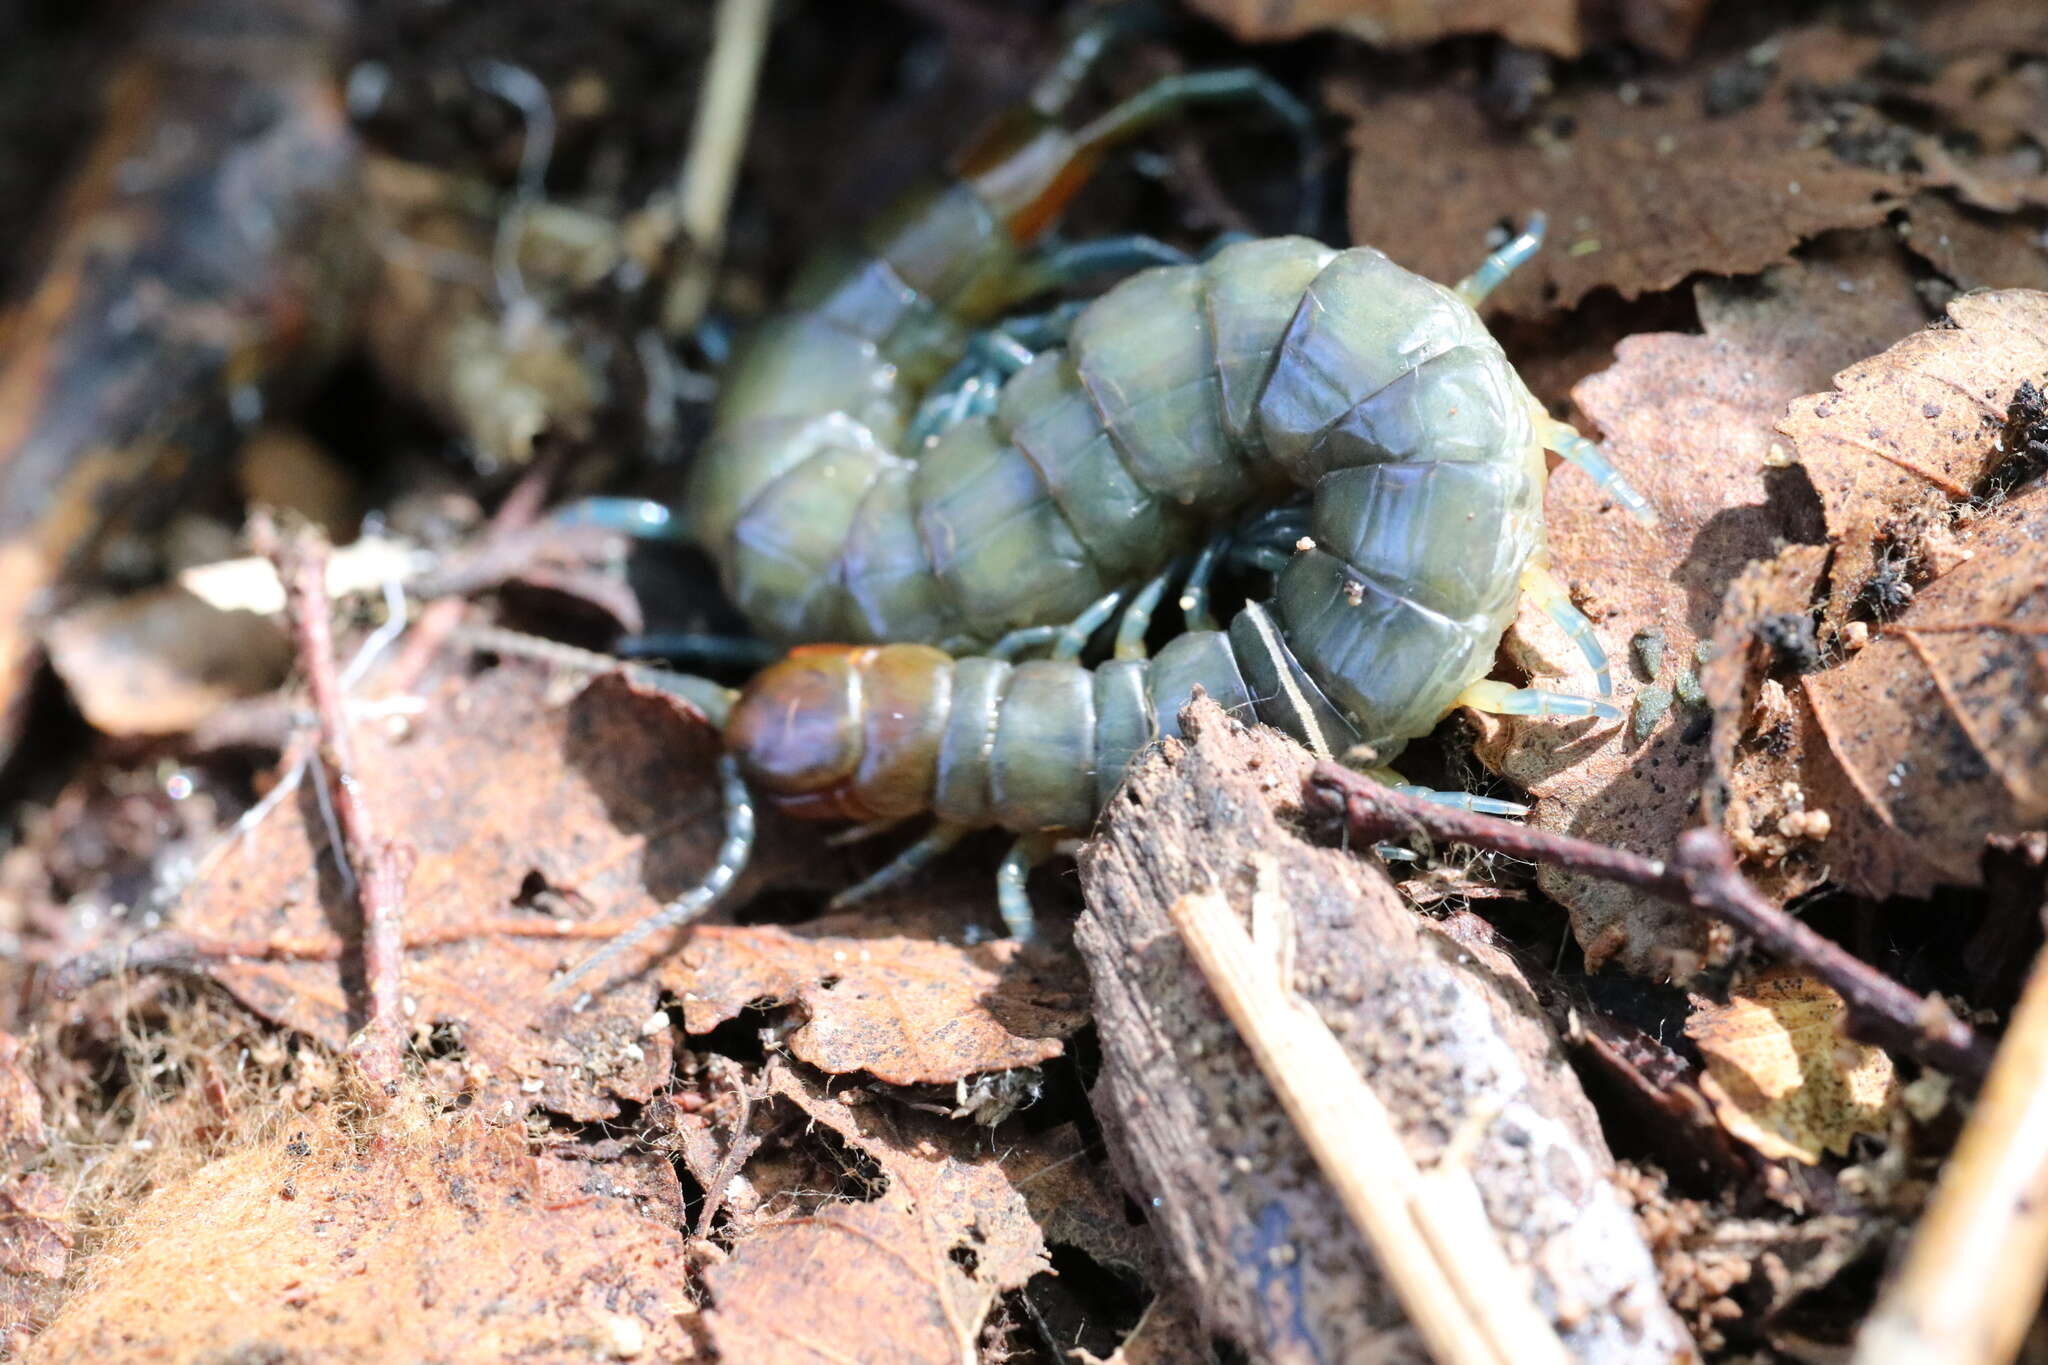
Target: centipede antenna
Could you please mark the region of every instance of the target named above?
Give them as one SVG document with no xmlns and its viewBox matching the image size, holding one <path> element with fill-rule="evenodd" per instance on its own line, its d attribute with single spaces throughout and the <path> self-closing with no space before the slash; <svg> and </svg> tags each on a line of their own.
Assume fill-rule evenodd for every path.
<svg viewBox="0 0 2048 1365">
<path fill-rule="evenodd" d="M 725 812 L 725 834 L 712 869 L 698 886 L 673 900 L 597 950 L 547 987 L 547 994 L 557 996 L 601 966 L 614 961 L 656 935 L 679 928 L 712 908 L 726 893 L 750 859 L 754 847 L 756 827 L 755 812 L 736 759 L 728 753 L 718 759 L 717 770 Z"/>
<path fill-rule="evenodd" d="M 550 518 L 554 524 L 566 527 L 596 527 L 648 541 L 680 541 L 688 539 L 687 529 L 667 505 L 648 499 L 611 496 L 588 496 L 563 505 L 552 512 Z"/>
<path fill-rule="evenodd" d="M 829 909 L 839 910 L 868 899 L 907 880 L 957 845 L 970 831 L 967 826 L 940 821 L 926 834 L 868 877 L 835 895 L 828 904 Z"/>
<path fill-rule="evenodd" d="M 1490 680 L 1483 680 L 1467 687 L 1453 703 L 1491 714 L 1542 717 L 1595 718 L 1610 722 L 1620 722 L 1626 715 L 1622 709 L 1607 701 L 1537 688 L 1516 688 L 1509 684 Z"/>
<path fill-rule="evenodd" d="M 553 152 L 556 122 L 545 84 L 528 70 L 497 59 L 482 59 L 472 67 L 473 78 L 480 87 L 518 109 L 525 127 L 514 197 L 500 219 L 494 246 L 494 266 L 500 305 L 509 305 L 528 296 L 517 256 L 526 216 L 544 193 L 545 174 Z"/>
<path fill-rule="evenodd" d="M 1548 421 L 1545 445 L 1568 462 L 1577 466 L 1593 478 L 1598 486 L 1624 508 L 1641 526 L 1656 527 L 1659 519 L 1654 508 L 1611 462 L 1601 446 L 1564 422 Z"/>
<path fill-rule="evenodd" d="M 1148 656 L 1145 641 L 1156 608 L 1170 582 L 1179 572 L 1185 560 L 1177 561 L 1148 582 L 1135 594 L 1120 619 L 1113 647 L 1113 658 L 1120 660 L 1143 660 Z"/>
<path fill-rule="evenodd" d="M 464 648 L 505 657 L 526 659 L 595 675 L 619 669 L 633 682 L 677 696 L 704 716 L 709 725 L 722 726 L 738 693 L 710 679 L 639 664 L 557 641 L 497 627 L 463 625 L 450 632 L 450 640 Z"/>
<path fill-rule="evenodd" d="M 755 671 L 781 657 L 786 651 L 770 642 L 750 637 L 697 632 L 664 632 L 619 637 L 612 644 L 613 652 L 623 660 L 636 660 L 652 658 L 681 659 L 712 663 Z"/>
<path fill-rule="evenodd" d="M 1476 308 L 1516 270 L 1539 250 L 1547 231 L 1547 215 L 1540 211 L 1533 213 L 1522 231 L 1486 257 L 1480 266 L 1456 285 L 1453 290 L 1469 305 Z"/>
</svg>

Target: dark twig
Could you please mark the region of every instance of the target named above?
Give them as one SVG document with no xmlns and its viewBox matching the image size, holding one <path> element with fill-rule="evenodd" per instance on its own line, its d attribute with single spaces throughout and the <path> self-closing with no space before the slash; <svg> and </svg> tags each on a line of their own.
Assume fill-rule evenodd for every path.
<svg viewBox="0 0 2048 1365">
<path fill-rule="evenodd" d="M 1901 1053 L 1975 1087 L 1987 1074 L 1993 1050 L 1938 999 L 1919 996 L 1765 899 L 1741 876 L 1726 841 L 1712 829 L 1692 829 L 1681 836 L 1672 863 L 1403 795 L 1341 766 L 1324 761 L 1309 775 L 1306 797 L 1312 805 L 1343 815 L 1353 836 L 1369 842 L 1420 834 L 1437 842 L 1455 842 L 1622 883 L 1689 907 L 1749 936 L 1775 957 L 1801 963 L 1842 996 L 1848 1010 L 1847 1029 L 1857 1039 Z"/>
<path fill-rule="evenodd" d="M 416 856 L 410 845 L 379 835 L 353 751 L 331 631 L 329 596 L 326 589 L 327 545 L 313 532 L 281 538 L 272 526 L 260 523 L 256 530 L 283 583 L 300 667 L 306 677 L 318 725 L 320 765 L 318 779 L 328 782 L 344 845 L 336 854 L 353 872 L 362 920 L 363 973 L 367 996 L 364 1027 L 351 1044 L 351 1050 L 374 1092 L 390 1094 L 402 1076 L 404 1032 L 402 1007 L 404 887 Z"/>
<path fill-rule="evenodd" d="M 732 1125 L 730 1139 L 705 1193 L 704 1201 L 696 1224 L 696 1237 L 701 1240 L 709 1237 L 716 1216 L 722 1207 L 726 1192 L 733 1179 L 760 1144 L 760 1139 L 750 1133 L 756 1093 L 742 1076 L 736 1080 L 734 1087 L 738 1102 L 738 1113 Z"/>
</svg>

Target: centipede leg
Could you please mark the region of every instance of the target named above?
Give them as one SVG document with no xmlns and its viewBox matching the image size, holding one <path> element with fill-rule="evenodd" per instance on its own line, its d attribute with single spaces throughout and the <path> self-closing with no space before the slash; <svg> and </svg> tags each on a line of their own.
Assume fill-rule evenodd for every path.
<svg viewBox="0 0 2048 1365">
<path fill-rule="evenodd" d="M 1188 631 L 1213 631 L 1220 628 L 1209 609 L 1210 585 L 1217 563 L 1231 544 L 1231 534 L 1226 532 L 1211 539 L 1198 554 L 1186 578 L 1178 604 L 1183 615 Z"/>
<path fill-rule="evenodd" d="M 828 904 L 831 909 L 841 909 L 869 898 L 910 878 L 957 845 L 970 830 L 967 826 L 940 821 L 925 835 L 867 878 L 835 895 Z"/>
<path fill-rule="evenodd" d="M 1036 939 L 1035 915 L 1028 894 L 1028 879 L 1031 868 L 1051 855 L 1057 842 L 1044 835 L 1028 834 L 1020 837 L 1004 857 L 996 873 L 999 912 L 1011 937 L 1024 942 Z"/>
<path fill-rule="evenodd" d="M 1076 136 L 1080 146 L 1099 148 L 1117 143 L 1189 106 L 1206 103 L 1249 103 L 1261 105 L 1287 128 L 1298 145 L 1300 194 L 1299 231 L 1313 235 L 1320 215 L 1322 146 L 1313 114 L 1285 87 L 1263 72 L 1251 68 L 1185 73 L 1165 77 L 1099 117 Z"/>
<path fill-rule="evenodd" d="M 1475 308 L 1540 248 L 1547 230 L 1547 216 L 1540 211 L 1533 214 L 1522 231 L 1486 257 L 1480 266 L 1456 285 L 1453 289 L 1466 303 Z"/>
<path fill-rule="evenodd" d="M 1589 620 L 1571 600 L 1568 592 L 1539 556 L 1524 567 L 1521 577 L 1522 591 L 1540 606 L 1576 645 L 1594 672 L 1599 693 L 1603 697 L 1612 695 L 1612 678 L 1608 657 Z"/>
<path fill-rule="evenodd" d="M 1124 591 L 1120 589 L 1106 594 L 1088 607 L 1070 623 L 1060 629 L 1049 655 L 1053 660 L 1074 660 L 1079 658 L 1088 641 L 1117 611 L 1125 597 Z"/>
<path fill-rule="evenodd" d="M 1482 680 L 1467 687 L 1453 703 L 1490 714 L 1547 717 L 1594 718 L 1616 723 L 1625 717 L 1622 709 L 1607 701 L 1537 688 L 1517 688 L 1509 684 L 1491 680 Z"/>
<path fill-rule="evenodd" d="M 1640 491 L 1634 488 L 1610 460 L 1603 448 L 1568 424 L 1544 417 L 1538 424 L 1544 446 L 1590 475 L 1600 489 L 1614 499 L 1641 525 L 1652 528 L 1659 523 L 1656 511 Z"/>
<path fill-rule="evenodd" d="M 1044 251 L 1030 265 L 1027 277 L 1034 287 L 1031 292 L 1075 285 L 1098 275 L 1129 274 L 1152 266 L 1189 264 L 1195 259 L 1185 251 L 1145 234 L 1128 234 L 1061 245 Z"/>
<path fill-rule="evenodd" d="M 1120 619 L 1113 648 L 1113 657 L 1119 660 L 1144 660 L 1148 653 L 1145 642 L 1153 615 L 1168 586 L 1184 565 L 1177 561 L 1160 574 L 1146 583 L 1133 597 Z"/>
<path fill-rule="evenodd" d="M 624 534 L 640 540 L 680 542 L 689 540 L 689 531 L 683 522 L 667 505 L 647 499 L 611 496 L 588 496 L 563 505 L 552 512 L 550 519 L 557 525 L 568 527 L 596 527 Z"/>
</svg>

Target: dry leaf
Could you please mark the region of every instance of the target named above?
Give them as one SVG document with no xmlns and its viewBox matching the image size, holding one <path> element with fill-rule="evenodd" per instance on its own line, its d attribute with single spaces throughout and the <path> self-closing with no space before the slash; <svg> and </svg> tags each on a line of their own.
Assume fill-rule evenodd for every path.
<svg viewBox="0 0 2048 1365">
<path fill-rule="evenodd" d="M 1925 315 L 1895 244 L 1882 231 L 1829 237 L 1799 263 L 1772 269 L 1757 281 L 1706 282 L 1695 289 L 1705 335 L 1649 334 L 1623 340 L 1614 365 L 1573 391 L 1622 470 L 1659 511 L 1659 526 L 1640 528 L 1576 469 L 1559 468 L 1546 495 L 1546 524 L 1554 567 L 1596 624 L 1615 675 L 1616 700 L 1632 712 L 1621 726 L 1483 718 L 1479 757 L 1537 797 L 1532 823 L 1663 857 L 1690 823 L 1707 758 L 1704 714 L 1684 699 L 1693 694 L 1698 644 L 1709 636 L 1726 586 L 1751 559 L 1771 556 L 1782 541 L 1820 538 L 1810 495 L 1771 427 L 1786 403 L 1817 379 L 1921 322 Z M 1702 946 L 1698 917 L 1622 886 L 1543 868 L 1543 889 L 1567 906 L 1591 967 L 1612 959 L 1633 971 L 1661 975 Z M 1587 694 L 1594 684 L 1576 649 L 1537 611 L 1525 608 L 1507 642 L 1511 655 L 1541 684 Z"/>
<path fill-rule="evenodd" d="M 1882 1050 L 1846 1039 L 1840 1028 L 1847 1009 L 1836 991 L 1795 967 L 1775 967 L 1731 989 L 1727 1005 L 1701 1004 L 1685 1029 L 1707 1060 L 1705 1089 L 1727 1129 L 1768 1157 L 1818 1163 L 1823 1152 L 1845 1154 L 1854 1135 L 1884 1132 L 1896 1096 L 1897 1080 L 1891 1059 Z"/>
<path fill-rule="evenodd" d="M 68 1192 L 42 1172 L 23 1169 L 28 1160 L 42 1153 L 47 1143 L 40 1092 L 22 1064 L 23 1041 L 10 1033 L 0 1032 L 0 1354 L 16 1354 L 23 1338 L 38 1328 L 58 1302 L 70 1257 L 73 1238 L 65 1217 Z"/>
<path fill-rule="evenodd" d="M 683 1240 L 671 1224 L 639 1215 L 632 1200 L 587 1191 L 581 1165 L 528 1154 L 523 1129 L 422 1118 L 411 1131 L 360 1135 L 326 1110 L 250 1149 L 225 1156 L 151 1198 L 124 1223 L 119 1242 L 95 1264 L 96 1274 L 31 1348 L 28 1360 L 186 1361 L 296 1357 L 316 1329 L 320 1358 L 575 1361 L 609 1358 L 695 1359 L 698 1351 L 684 1321 L 691 1313 Z"/>
<path fill-rule="evenodd" d="M 1500 289 L 1494 304 L 1510 314 L 1533 315 L 1571 306 L 1602 285 L 1628 298 L 1667 288 L 1697 273 L 1744 274 L 1785 260 L 1798 243 L 1825 230 L 1878 224 L 1907 182 L 1900 172 L 1850 163 L 1832 151 L 1810 103 L 1795 96 L 1813 71 L 1846 76 L 1877 51 L 1877 40 L 1822 27 L 1786 35 L 1780 75 L 1754 103 L 1706 118 L 1711 71 L 1559 96 L 1546 106 L 1546 117 L 1527 135 L 1507 135 L 1491 126 L 1469 90 L 1446 87 L 1376 99 L 1353 93 L 1342 101 L 1354 123 L 1349 215 L 1353 236 L 1430 278 L 1455 281 L 1476 266 L 1490 231 L 1544 209 L 1551 233 L 1543 251 Z"/>
<path fill-rule="evenodd" d="M 1909 248 L 1964 291 L 1993 288 L 2048 289 L 2048 251 L 2043 250 L 2038 226 L 2023 217 L 1996 218 L 1962 209 L 1938 194 L 1921 193 L 1906 208 L 1910 229 L 1903 238 Z"/>
<path fill-rule="evenodd" d="M 972 1131 L 882 1103 L 852 1103 L 860 1094 L 837 1097 L 779 1065 L 770 1071 L 770 1091 L 877 1163 L 887 1187 L 864 1202 L 832 1202 L 793 1217 L 759 1222 L 737 1243 L 730 1259 L 706 1273 L 713 1306 L 706 1316 L 710 1337 L 726 1360 L 791 1362 L 974 1361 L 983 1321 L 999 1297 L 1048 1267 L 1040 1232 L 993 1150 L 976 1142 Z"/>
<path fill-rule="evenodd" d="M 1188 0 L 1192 7 L 1231 29 L 1242 42 L 1292 39 L 1317 30 L 1334 30 L 1378 46 L 1417 46 L 1460 34 L 1495 34 L 1514 44 L 1569 57 L 1579 55 L 1589 43 L 1619 36 L 1675 59 L 1689 46 L 1707 7 L 1707 0 L 1650 0 L 1621 7 L 1620 12 L 1581 0 L 1540 0 L 1519 4 L 1512 0 Z"/>
<path fill-rule="evenodd" d="M 433 705 L 405 741 L 360 726 L 356 758 L 383 821 L 413 845 L 419 860 L 406 889 L 405 994 L 416 1033 L 435 1037 L 451 1087 L 472 1091 L 488 1107 L 536 1105 L 582 1120 L 613 1117 L 620 1101 L 644 1103 L 669 1075 L 670 1030 L 647 1026 L 664 994 L 682 1000 L 687 1031 L 705 1033 L 754 1005 L 792 1004 L 803 1017 L 788 1046 L 828 1072 L 863 1071 L 893 1083 L 941 1083 L 1051 1060 L 1085 1018 L 1080 983 L 1048 956 L 1021 957 L 1014 943 L 970 945 L 909 939 L 885 917 L 801 928 L 707 924 L 656 942 L 593 985 L 585 1006 L 564 1012 L 544 996 L 553 975 L 595 949 L 590 938 L 552 936 L 571 920 L 603 920 L 614 932 L 702 879 L 723 823 L 711 777 L 717 737 L 668 696 L 603 677 L 563 705 L 550 700 L 540 673 L 500 667 Z M 317 803 L 303 790 L 219 858 L 189 893 L 175 924 L 193 936 L 242 942 L 333 941 L 332 924 L 353 925 L 354 908 L 335 882 Z M 328 960 L 244 961 L 210 967 L 215 978 L 263 1015 L 340 1047 L 357 1025 L 341 971 Z M 789 833 L 770 823 L 734 905 L 798 856 L 777 849 Z"/>
<path fill-rule="evenodd" d="M 118 736 L 165 736 L 191 730 L 228 703 L 272 691 L 286 679 L 292 660 L 291 644 L 275 620 L 247 611 L 222 611 L 177 586 L 84 605 L 48 625 L 44 639 L 53 663 L 87 720 L 103 733 Z"/>
<path fill-rule="evenodd" d="M 864 1072 L 889 1085 L 951 1084 L 978 1073 L 1037 1065 L 1061 1054 L 1064 1040 L 1085 1021 L 1085 994 L 1079 979 L 1058 979 L 1040 958 L 1012 939 L 967 946 L 908 938 L 815 937 L 784 929 L 705 926 L 660 970 L 663 981 L 682 998 L 686 1032 L 702 1035 L 752 1005 L 795 1004 L 805 1022 L 784 1040 L 793 1055 L 827 1073 Z"/>
<path fill-rule="evenodd" d="M 2048 377 L 2048 294 L 2024 289 L 1957 297 L 1948 307 L 1949 324 L 1918 332 L 1836 376 L 1834 391 L 1807 396 L 1792 405 L 1779 425 L 1823 500 L 1828 536 L 1835 549 L 1824 625 L 1839 631 L 1857 611 L 1876 576 L 1908 572 L 1941 556 L 1955 506 L 1980 492 L 2008 457 L 2003 438 L 2018 385 Z"/>
</svg>

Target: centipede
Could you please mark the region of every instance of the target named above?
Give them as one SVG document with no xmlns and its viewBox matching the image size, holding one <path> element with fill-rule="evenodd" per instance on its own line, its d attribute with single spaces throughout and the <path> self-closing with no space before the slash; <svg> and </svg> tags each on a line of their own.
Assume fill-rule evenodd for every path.
<svg viewBox="0 0 2048 1365">
<path fill-rule="evenodd" d="M 1021 873 L 1052 833 L 1085 831 L 1137 752 L 1167 734 L 1194 688 L 1327 754 L 1367 754 L 1388 781 L 1400 750 L 1459 706 L 1505 714 L 1619 719 L 1610 702 L 1490 679 L 1498 643 L 1525 597 L 1549 614 L 1588 658 L 1603 698 L 1612 686 L 1595 631 L 1548 568 L 1541 511 L 1551 452 L 1584 471 L 1638 521 L 1656 516 L 1595 443 L 1551 415 L 1529 391 L 1476 309 L 1542 239 L 1537 218 L 1453 286 L 1415 275 L 1370 246 L 1331 248 L 1303 235 L 1256 239 L 1142 267 L 1094 299 L 1014 326 L 991 321 L 1073 270 L 1074 250 L 1029 251 L 1109 144 L 1195 98 L 1273 98 L 1241 73 L 1211 73 L 1143 93 L 1075 133 L 1063 129 L 1048 98 L 976 145 L 960 177 L 887 215 L 859 250 L 817 264 L 730 370 L 679 522 L 714 558 L 733 600 L 768 640 L 801 645 L 722 706 L 729 805 L 752 790 L 791 814 L 882 825 L 929 812 L 934 829 L 854 894 L 899 881 L 974 828 L 1000 827 L 1022 835 L 1000 877 L 1006 923 L 1029 933 Z M 1271 574 L 1273 593 L 1218 623 L 1207 611 L 1207 579 L 1225 555 Z M 1144 633 L 1167 582 L 1179 573 L 1188 630 L 1149 656 Z M 1090 670 L 1078 658 L 1086 641 L 1121 612 L 1113 658 Z M 1080 259 L 1126 261 L 1150 251 L 1124 241 Z M 1051 658 L 1014 660 L 1043 644 Z"/>
</svg>

